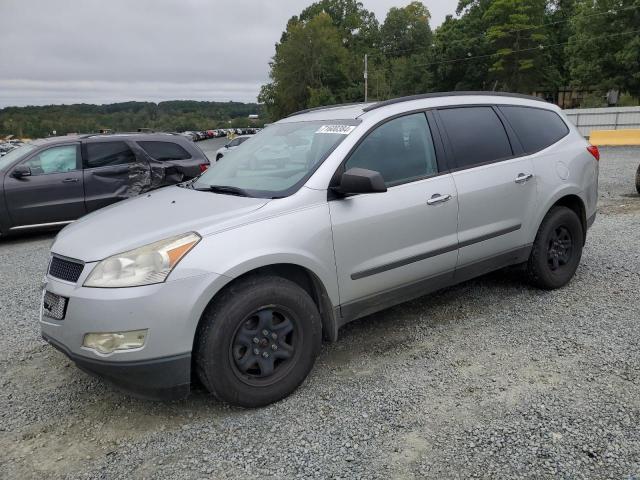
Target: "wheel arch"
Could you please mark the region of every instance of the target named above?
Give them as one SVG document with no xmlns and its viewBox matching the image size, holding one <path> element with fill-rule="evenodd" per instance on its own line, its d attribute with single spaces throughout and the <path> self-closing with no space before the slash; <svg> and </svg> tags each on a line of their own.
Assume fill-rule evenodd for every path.
<svg viewBox="0 0 640 480">
<path fill-rule="evenodd" d="M 219 298 L 222 293 L 247 277 L 256 276 L 276 276 L 290 280 L 305 290 L 310 296 L 316 305 L 321 317 L 323 339 L 332 342 L 336 341 L 339 326 L 337 313 L 326 287 L 318 275 L 311 269 L 296 263 L 280 262 L 282 263 L 271 263 L 247 269 L 241 273 L 235 272 L 233 276 L 229 281 L 213 294 L 200 314 L 194 334 L 194 347 L 197 339 L 199 329 L 205 313 L 210 306 Z"/>
<path fill-rule="evenodd" d="M 581 222 L 583 233 L 583 244 L 586 240 L 587 231 L 588 227 L 585 201 L 577 190 L 569 190 L 567 191 L 562 191 L 553 196 L 546 206 L 542 211 L 542 215 L 538 219 L 536 233 L 537 233 L 543 220 L 551 209 L 558 206 L 563 206 L 568 208 L 575 212 Z"/>
</svg>

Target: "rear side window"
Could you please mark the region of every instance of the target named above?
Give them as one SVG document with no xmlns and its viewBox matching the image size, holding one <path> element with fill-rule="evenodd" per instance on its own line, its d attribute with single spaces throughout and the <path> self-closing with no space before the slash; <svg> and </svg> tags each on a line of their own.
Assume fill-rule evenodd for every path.
<svg viewBox="0 0 640 480">
<path fill-rule="evenodd" d="M 181 146 L 175 143 L 160 141 L 137 141 L 138 145 L 150 156 L 156 160 L 160 161 L 171 160 L 181 160 L 190 159 L 191 155 Z"/>
<path fill-rule="evenodd" d="M 567 126 L 558 114 L 552 111 L 537 108 L 513 106 L 501 106 L 500 109 L 514 130 L 526 153 L 530 154 L 546 148 L 559 140 L 568 134 L 569 130 Z"/>
<path fill-rule="evenodd" d="M 456 168 L 466 168 L 485 163 L 496 161 L 507 158 L 513 155 L 508 137 L 500 119 L 491 107 L 487 106 L 450 108 L 437 111 L 445 127 L 452 148 Z"/>
<path fill-rule="evenodd" d="M 389 121 L 378 127 L 366 137 L 349 158 L 345 164 L 345 169 L 357 167 L 376 171 L 380 173 L 384 179 L 387 186 L 391 186 L 422 178 L 437 173 L 436 155 L 433 142 L 427 121 L 424 113 L 417 113 L 397 118 Z"/>
<path fill-rule="evenodd" d="M 112 141 L 108 142 L 86 143 L 87 157 L 87 168 L 92 168 L 108 166 L 114 166 L 136 162 L 136 158 L 133 152 L 125 142 L 117 141 Z"/>
</svg>

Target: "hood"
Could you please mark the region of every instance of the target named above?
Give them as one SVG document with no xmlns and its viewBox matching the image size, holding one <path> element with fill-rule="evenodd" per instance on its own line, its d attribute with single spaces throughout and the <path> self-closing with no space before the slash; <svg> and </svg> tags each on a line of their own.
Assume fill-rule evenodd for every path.
<svg viewBox="0 0 640 480">
<path fill-rule="evenodd" d="M 111 255 L 130 250 L 171 236 L 193 231 L 205 235 L 214 231 L 217 224 L 226 228 L 243 222 L 243 217 L 265 205 L 270 199 L 243 197 L 198 191 L 173 186 L 161 189 L 126 200 L 102 209 L 83 217 L 65 228 L 59 233 L 51 249 L 56 254 L 88 262 L 101 260 Z"/>
</svg>

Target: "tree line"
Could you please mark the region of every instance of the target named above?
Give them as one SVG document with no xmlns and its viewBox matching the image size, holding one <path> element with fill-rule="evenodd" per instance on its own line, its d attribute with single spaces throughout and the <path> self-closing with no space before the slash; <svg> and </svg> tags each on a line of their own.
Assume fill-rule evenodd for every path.
<svg viewBox="0 0 640 480">
<path fill-rule="evenodd" d="M 249 114 L 260 114 L 261 106 L 255 103 L 187 101 L 167 101 L 158 103 L 146 102 L 129 102 L 100 105 L 87 104 L 11 107 L 0 109 L 0 136 L 11 134 L 20 137 L 34 138 L 47 136 L 55 132 L 59 135 L 70 133 L 90 133 L 105 129 L 122 132 L 135 131 L 140 128 L 149 128 L 156 131 L 170 131 L 203 130 L 217 128 L 244 127 L 257 124 L 248 120 Z"/>
<path fill-rule="evenodd" d="M 270 64 L 270 82 L 262 86 L 258 100 L 263 103 L 270 119 L 277 119 L 298 110 L 330 104 L 364 101 L 363 61 L 366 53 L 368 60 L 368 94 L 370 99 L 383 99 L 432 91 L 491 90 L 525 93 L 541 92 L 548 100 L 557 101 L 561 90 L 581 91 L 580 102 L 584 106 L 601 106 L 608 91 L 621 92 L 628 102 L 636 102 L 640 92 L 640 0 L 459 0 L 455 16 L 447 16 L 443 24 L 432 31 L 430 24 L 430 12 L 422 2 L 414 1 L 403 7 L 391 7 L 382 23 L 357 0 L 320 0 L 290 19 L 275 48 L 275 53 Z"/>
</svg>

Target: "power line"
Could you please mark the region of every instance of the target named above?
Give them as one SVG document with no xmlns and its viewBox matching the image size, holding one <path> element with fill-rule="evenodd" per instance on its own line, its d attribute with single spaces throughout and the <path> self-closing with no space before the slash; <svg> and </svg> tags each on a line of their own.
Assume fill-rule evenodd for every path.
<svg viewBox="0 0 640 480">
<path fill-rule="evenodd" d="M 461 61 L 466 61 L 475 59 L 493 57 L 497 55 L 501 55 L 505 56 L 517 53 L 537 50 L 541 50 L 548 48 L 565 45 L 569 45 L 570 41 L 546 45 L 540 45 L 526 49 L 514 50 L 504 54 L 496 53 L 459 58 L 414 65 L 411 67 L 419 67 L 443 64 L 448 63 L 453 63 Z M 630 34 L 640 34 L 640 30 L 633 30 L 635 31 L 622 32 L 611 34 L 603 35 L 596 37 L 592 37 L 588 39 L 590 41 Z"/>
<path fill-rule="evenodd" d="M 567 20 L 561 20 L 544 23 L 544 24 L 509 30 L 502 32 L 502 33 L 506 34 L 538 29 L 547 27 L 551 25 L 554 25 L 571 22 L 572 18 Z M 414 51 L 426 51 L 432 48 L 433 45 L 426 47 L 418 47 L 396 50 L 390 53 L 378 52 L 368 53 L 369 57 L 387 56 Z M 632 6 L 624 7 L 591 14 L 581 15 L 581 18 L 590 18 L 598 16 L 614 14 L 626 11 L 640 8 L 640 4 Z M 460 43 L 470 41 L 467 39 L 460 39 L 456 40 L 455 39 L 446 43 L 451 44 Z M 484 32 L 480 35 L 485 38 L 488 34 Z"/>
</svg>

